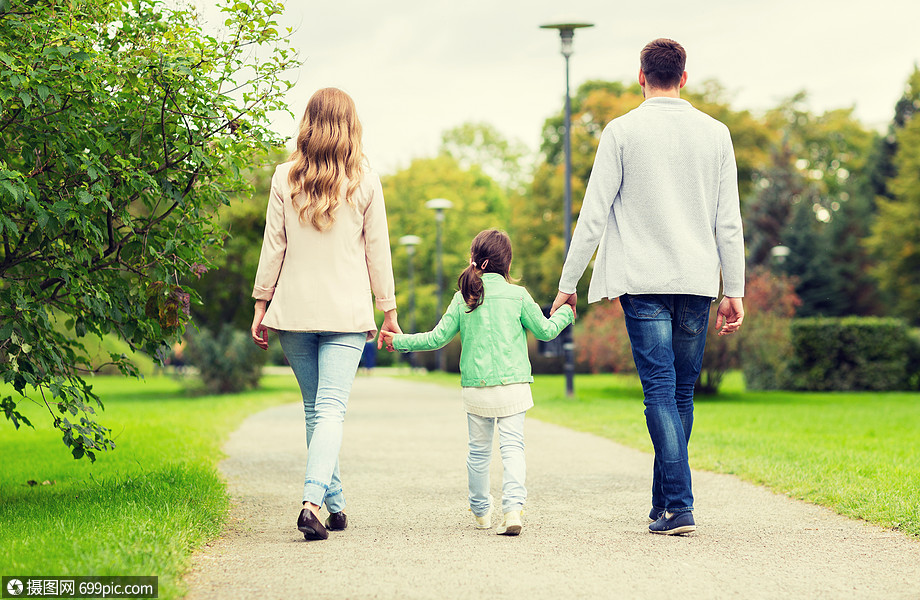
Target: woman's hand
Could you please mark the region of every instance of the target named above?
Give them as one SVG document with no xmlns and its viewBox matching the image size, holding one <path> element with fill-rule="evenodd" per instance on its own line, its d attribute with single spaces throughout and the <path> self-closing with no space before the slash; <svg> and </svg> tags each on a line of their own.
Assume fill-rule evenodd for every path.
<svg viewBox="0 0 920 600">
<path fill-rule="evenodd" d="M 263 300 L 257 300 L 254 309 L 254 316 L 251 328 L 251 336 L 255 344 L 264 350 L 268 350 L 268 328 L 261 324 L 266 313 L 267 307 L 267 301 Z"/>
<path fill-rule="evenodd" d="M 398 324 L 397 317 L 397 311 L 394 309 L 385 312 L 384 322 L 383 322 L 377 344 L 377 348 L 381 349 L 386 342 L 388 352 L 394 350 L 392 343 L 394 334 L 401 334 L 402 332 Z"/>
<path fill-rule="evenodd" d="M 381 330 L 380 335 L 378 341 L 378 349 L 384 345 L 390 353 L 394 351 L 393 341 L 395 334 L 391 332 L 387 331 Z"/>
</svg>

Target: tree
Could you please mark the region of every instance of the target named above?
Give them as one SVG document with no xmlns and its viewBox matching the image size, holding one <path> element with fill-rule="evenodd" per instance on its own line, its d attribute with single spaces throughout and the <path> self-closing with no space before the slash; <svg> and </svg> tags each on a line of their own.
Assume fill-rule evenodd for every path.
<svg viewBox="0 0 920 600">
<path fill-rule="evenodd" d="M 873 152 L 868 161 L 868 178 L 871 186 L 872 198 L 881 197 L 892 199 L 893 195 L 888 188 L 888 182 L 895 177 L 897 173 L 894 163 L 894 157 L 898 149 L 897 134 L 920 108 L 920 68 L 915 65 L 914 70 L 905 86 L 905 90 L 895 107 L 895 114 L 889 127 L 887 135 L 878 139 Z"/>
<path fill-rule="evenodd" d="M 796 291 L 801 300 L 799 316 L 865 314 L 875 310 L 877 302 L 867 275 L 870 258 L 859 242 L 867 233 L 867 217 L 871 209 L 866 201 L 867 157 L 877 137 L 852 116 L 852 109 L 837 109 L 814 115 L 805 107 L 806 95 L 800 93 L 782 103 L 765 116 L 771 130 L 783 133 L 773 146 L 772 165 L 757 176 L 754 193 L 744 210 L 749 265 L 767 265 L 778 273 L 789 274 L 796 282 Z M 775 246 L 786 246 L 791 252 L 782 264 L 775 263 L 771 252 Z"/>
<path fill-rule="evenodd" d="M 440 153 L 445 154 L 456 160 L 461 168 L 467 170 L 476 167 L 504 188 L 509 193 L 522 193 L 526 186 L 526 181 L 531 175 L 529 167 L 532 161 L 526 146 L 518 140 L 508 140 L 491 124 L 481 123 L 465 123 L 443 133 Z"/>
<path fill-rule="evenodd" d="M 880 260 L 873 272 L 883 289 L 894 298 L 894 311 L 908 319 L 915 325 L 920 323 L 920 118 L 915 114 L 897 134 L 897 150 L 893 161 L 898 174 L 888 184 L 893 199 L 878 198 L 878 215 L 872 226 L 872 234 L 867 240 L 867 245 Z M 912 77 L 912 82 L 920 83 L 920 77 Z"/>
<path fill-rule="evenodd" d="M 210 267 L 207 272 L 189 280 L 189 285 L 199 294 L 200 302 L 191 306 L 191 318 L 195 325 L 216 332 L 226 327 L 248 331 L 252 320 L 253 306 L 252 293 L 254 280 L 260 257 L 272 176 L 276 165 L 286 160 L 286 153 L 278 148 L 265 157 L 252 159 L 259 164 L 245 170 L 244 174 L 253 189 L 234 195 L 230 203 L 219 208 L 215 217 L 220 228 L 226 232 L 222 247 L 210 249 L 208 256 Z"/>
<path fill-rule="evenodd" d="M 182 282 L 208 268 L 210 249 L 220 245 L 223 233 L 212 217 L 217 207 L 228 202 L 229 194 L 247 186 L 240 172 L 255 151 L 264 150 L 277 140 L 267 128 L 267 111 L 284 109 L 283 94 L 290 86 L 279 77 L 293 62 L 293 52 L 285 46 L 275 20 L 283 9 L 273 0 L 230 3 L 222 8 L 229 31 L 224 39 L 205 34 L 191 10 L 165 7 L 154 0 L 87 0 L 32 2 L 18 0 L 0 6 L 0 145 L 0 238 L 0 373 L 19 395 L 2 398 L 5 415 L 17 427 L 28 422 L 17 406 L 28 397 L 39 398 L 75 458 L 95 458 L 95 452 L 115 447 L 110 430 L 96 420 L 95 407 L 103 404 L 83 377 L 87 362 L 82 340 L 89 336 L 118 335 L 135 348 L 154 355 L 181 332 L 196 295 Z M 125 375 L 138 374 L 126 356 L 110 356 Z M 251 59 L 257 48 L 261 59 Z"/>
</svg>

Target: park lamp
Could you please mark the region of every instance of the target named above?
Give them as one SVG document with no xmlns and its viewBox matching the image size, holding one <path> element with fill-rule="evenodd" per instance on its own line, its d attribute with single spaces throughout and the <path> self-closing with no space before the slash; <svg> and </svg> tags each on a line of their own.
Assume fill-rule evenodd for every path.
<svg viewBox="0 0 920 600">
<path fill-rule="evenodd" d="M 788 256 L 790 255 L 791 251 L 789 247 L 782 245 L 778 245 L 771 248 L 770 253 L 774 260 L 779 264 L 783 264 Z"/>
<path fill-rule="evenodd" d="M 449 200 L 441 198 L 438 198 L 427 201 L 425 207 L 436 211 L 436 219 L 439 221 L 443 221 L 444 217 L 443 211 L 453 207 L 453 203 Z"/>
<path fill-rule="evenodd" d="M 414 235 L 406 235 L 401 237 L 400 237 L 398 241 L 400 245 L 405 246 L 409 255 L 414 255 L 415 247 L 421 243 L 421 237 Z"/>
<path fill-rule="evenodd" d="M 575 29 L 593 27 L 594 23 L 579 22 L 571 19 L 560 22 L 541 25 L 540 28 L 547 29 L 555 29 L 559 31 L 561 42 L 561 53 L 567 59 L 573 54 L 573 47 L 572 43 Z"/>
<path fill-rule="evenodd" d="M 444 211 L 452 208 L 453 204 L 451 201 L 443 198 L 437 198 L 426 201 L 425 207 L 429 209 L 436 211 L 437 235 L 437 313 L 441 313 L 443 302 L 443 261 L 442 230 L 444 218 Z M 436 352 L 436 362 L 440 371 L 446 371 L 446 367 L 445 356 L 440 348 Z"/>
</svg>

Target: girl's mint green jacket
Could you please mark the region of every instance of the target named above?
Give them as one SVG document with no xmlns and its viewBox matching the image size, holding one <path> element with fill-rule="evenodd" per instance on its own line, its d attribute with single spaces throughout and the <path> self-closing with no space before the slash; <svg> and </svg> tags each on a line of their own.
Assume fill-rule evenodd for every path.
<svg viewBox="0 0 920 600">
<path fill-rule="evenodd" d="M 393 342 L 394 348 L 402 352 L 432 350 L 444 347 L 459 331 L 462 343 L 460 363 L 461 385 L 465 387 L 480 387 L 533 382 L 525 331 L 530 330 L 537 339 L 546 341 L 554 338 L 575 319 L 571 307 L 565 304 L 548 320 L 524 287 L 509 284 L 500 274 L 486 272 L 482 277 L 485 291 L 482 305 L 470 313 L 460 291 L 455 294 L 447 310 L 433 331 L 425 333 L 396 335 Z"/>
</svg>

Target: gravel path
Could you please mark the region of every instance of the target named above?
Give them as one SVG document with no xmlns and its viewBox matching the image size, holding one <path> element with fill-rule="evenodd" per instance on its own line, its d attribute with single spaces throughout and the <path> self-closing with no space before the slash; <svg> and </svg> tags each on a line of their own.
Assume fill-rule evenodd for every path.
<svg viewBox="0 0 920 600">
<path fill-rule="evenodd" d="M 348 504 L 349 528 L 322 542 L 305 542 L 295 527 L 306 455 L 301 405 L 294 404 L 268 410 L 248 418 L 224 446 L 229 458 L 221 463 L 234 503 L 226 534 L 193 557 L 188 598 L 431 599 L 513 598 L 526 600 L 583 598 L 686 599 L 735 598 L 920 599 L 920 542 L 898 533 L 844 518 L 824 509 L 783 497 L 730 476 L 693 471 L 698 532 L 687 536 L 658 536 L 647 533 L 651 456 L 598 437 L 529 419 L 526 428 L 529 497 L 521 536 L 506 537 L 473 528 L 466 500 L 466 422 L 458 389 L 376 377 L 358 377 L 351 397 L 340 461 Z M 500 496 L 500 456 L 493 456 L 493 494 Z"/>
</svg>

